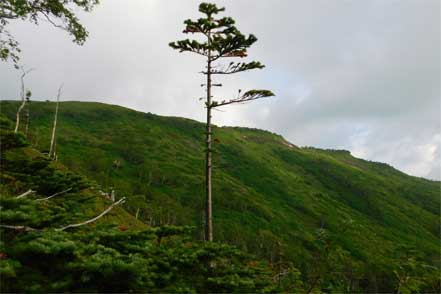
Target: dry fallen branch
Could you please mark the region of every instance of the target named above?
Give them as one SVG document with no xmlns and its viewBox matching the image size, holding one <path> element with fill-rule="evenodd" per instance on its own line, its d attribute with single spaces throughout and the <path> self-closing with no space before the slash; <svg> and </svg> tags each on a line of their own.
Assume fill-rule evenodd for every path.
<svg viewBox="0 0 441 294">
<path fill-rule="evenodd" d="M 29 190 L 24 193 L 15 197 L 18 198 L 16 199 L 25 197 L 33 193 L 35 193 L 35 191 L 34 191 L 30 189 L 31 190 Z"/>
<path fill-rule="evenodd" d="M 73 187 L 69 188 L 63 191 L 59 192 L 56 193 L 50 196 L 43 198 L 36 199 L 36 201 L 44 201 L 54 197 L 58 195 L 64 194 L 65 193 L 73 189 L 71 188 Z"/>
<path fill-rule="evenodd" d="M 108 207 L 107 209 L 97 216 L 91 219 L 81 223 L 75 224 L 71 224 L 64 227 L 55 229 L 57 231 L 63 231 L 70 228 L 73 228 L 88 224 L 93 222 L 97 220 L 102 217 L 109 212 L 116 206 L 125 202 L 126 197 L 124 197 L 119 200 Z M 30 227 L 24 226 L 6 225 L 0 224 L 0 228 L 11 229 L 17 231 L 41 231 L 44 229 L 38 229 Z"/>
<path fill-rule="evenodd" d="M 39 229 L 31 228 L 33 227 L 21 226 L 5 225 L 0 224 L 0 228 L 4 228 L 11 229 L 18 231 L 35 231 Z"/>
<path fill-rule="evenodd" d="M 124 202 L 126 198 L 124 197 L 114 203 L 110 206 L 104 211 L 99 215 L 94 218 L 91 219 L 81 223 L 68 225 L 64 227 L 55 230 L 59 231 L 63 231 L 67 229 L 77 227 L 91 223 L 97 220 L 112 210 L 113 208 L 114 207 L 120 204 L 124 203 Z"/>
</svg>

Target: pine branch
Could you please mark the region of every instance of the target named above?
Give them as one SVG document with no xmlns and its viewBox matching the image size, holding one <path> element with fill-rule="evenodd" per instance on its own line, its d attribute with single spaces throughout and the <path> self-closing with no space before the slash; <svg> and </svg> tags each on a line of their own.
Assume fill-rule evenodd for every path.
<svg viewBox="0 0 441 294">
<path fill-rule="evenodd" d="M 209 50 L 208 43 L 201 43 L 195 40 L 194 40 L 184 39 L 186 40 L 182 40 L 174 42 L 170 42 L 169 45 L 171 48 L 179 50 L 179 52 L 191 52 L 202 55 L 203 56 L 208 57 L 208 52 Z"/>
<path fill-rule="evenodd" d="M 247 37 L 241 33 L 237 30 L 232 34 L 228 34 L 224 36 L 218 34 L 213 36 L 212 46 L 214 50 L 218 52 L 218 54 L 214 56 L 214 61 L 220 58 L 233 57 L 247 57 L 247 48 L 248 48 L 257 41 L 257 38 L 251 34 Z"/>
<path fill-rule="evenodd" d="M 265 67 L 264 65 L 259 62 L 253 61 L 252 62 L 246 63 L 236 63 L 232 62 L 227 66 L 222 68 L 218 67 L 217 69 L 213 69 L 210 73 L 213 74 L 224 75 L 233 74 L 249 70 L 256 69 L 261 69 Z M 207 72 L 202 72 L 203 74 L 207 74 Z"/>
<path fill-rule="evenodd" d="M 225 11 L 225 9 L 224 7 L 218 8 L 215 4 L 207 3 L 201 3 L 199 6 L 199 12 L 206 14 L 210 19 L 213 14 L 217 14 L 220 12 Z"/>
<path fill-rule="evenodd" d="M 245 93 L 237 98 L 226 101 L 225 100 L 220 102 L 218 102 L 214 101 L 209 107 L 214 108 L 231 104 L 239 103 L 243 103 L 263 98 L 274 96 L 274 95 L 271 91 L 267 90 L 250 90 Z"/>
</svg>

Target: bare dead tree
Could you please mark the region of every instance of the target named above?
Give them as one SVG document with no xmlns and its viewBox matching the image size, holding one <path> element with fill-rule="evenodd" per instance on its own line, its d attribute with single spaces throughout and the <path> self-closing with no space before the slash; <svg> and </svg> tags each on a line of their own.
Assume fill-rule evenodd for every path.
<svg viewBox="0 0 441 294">
<path fill-rule="evenodd" d="M 61 84 L 58 90 L 57 96 L 56 107 L 54 118 L 54 120 L 52 132 L 50 147 L 49 156 L 51 158 L 55 158 L 55 139 L 57 122 L 59 106 L 59 100 L 62 93 L 63 84 Z"/>
<path fill-rule="evenodd" d="M 24 79 L 26 75 L 32 71 L 34 70 L 32 69 L 26 70 L 25 71 L 23 67 L 20 69 L 22 70 L 21 81 L 21 102 L 22 102 L 17 111 L 16 116 L 16 123 L 14 131 L 16 133 L 18 132 L 20 121 L 20 114 L 23 109 L 25 106 L 27 101 L 30 97 L 31 96 L 31 92 L 29 90 L 25 91 L 25 86 Z"/>
</svg>

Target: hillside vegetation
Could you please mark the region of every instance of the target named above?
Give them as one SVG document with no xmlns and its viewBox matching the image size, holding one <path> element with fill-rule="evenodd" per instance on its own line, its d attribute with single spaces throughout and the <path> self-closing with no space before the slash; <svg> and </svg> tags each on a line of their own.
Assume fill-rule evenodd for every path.
<svg viewBox="0 0 441 294">
<path fill-rule="evenodd" d="M 137 292 L 161 293 L 168 292 L 200 293 L 209 291 L 220 292 L 251 292 L 274 291 L 278 289 L 272 279 L 272 273 L 267 264 L 254 259 L 235 248 L 224 244 L 195 242 L 191 237 L 192 227 L 162 226 L 150 228 L 119 206 L 111 206 L 111 200 L 103 196 L 96 185 L 56 162 L 50 160 L 43 154 L 31 147 L 21 133 L 15 134 L 9 127 L 12 123 L 0 116 L 0 147 L 1 151 L 0 196 L 0 293 L 51 293 L 72 292 L 87 293 L 102 292 L 106 293 Z M 111 211 L 95 221 L 91 221 L 108 207 L 113 207 Z M 30 190 L 34 193 L 22 193 Z"/>
<path fill-rule="evenodd" d="M 385 292 L 421 289 L 426 292 L 439 292 L 440 232 L 440 182 L 409 176 L 385 164 L 356 159 L 347 151 L 297 147 L 278 135 L 257 129 L 225 127 L 214 127 L 215 145 L 213 183 L 214 238 L 265 258 L 280 275 L 281 284 L 286 272 L 297 274 L 288 282 L 306 291 L 376 291 Z M 190 225 L 196 227 L 194 238 L 202 239 L 204 196 L 203 124 L 183 118 L 163 117 L 106 104 L 78 102 L 62 102 L 60 106 L 56 145 L 59 162 L 76 172 L 94 180 L 100 189 L 107 191 L 115 188 L 117 197 L 128 197 L 127 209 L 149 226 L 170 225 Z M 30 131 L 29 142 L 36 148 L 43 151 L 48 149 L 55 106 L 54 102 L 32 102 L 30 112 Z M 17 102 L 1 101 L 1 113 L 12 119 L 18 106 Z"/>
</svg>

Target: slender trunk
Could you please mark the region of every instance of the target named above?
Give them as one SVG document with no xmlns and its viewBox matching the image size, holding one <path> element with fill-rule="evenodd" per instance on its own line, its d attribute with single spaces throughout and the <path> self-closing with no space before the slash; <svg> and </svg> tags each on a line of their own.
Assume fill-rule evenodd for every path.
<svg viewBox="0 0 441 294">
<path fill-rule="evenodd" d="M 16 114 L 16 124 L 14 132 L 17 133 L 19 128 L 20 118 L 20 113 L 24 107 L 26 103 L 26 100 L 24 98 L 24 94 L 22 94 L 22 103 L 19 108 Z"/>
<path fill-rule="evenodd" d="M 213 241 L 212 218 L 212 183 L 211 179 L 212 173 L 212 164 L 211 141 L 211 137 L 212 133 L 211 126 L 211 50 L 208 51 L 207 72 L 207 111 L 206 134 L 206 209 L 205 236 L 205 240 L 210 242 Z M 210 42 L 210 33 L 208 36 L 208 42 Z"/>
<path fill-rule="evenodd" d="M 27 73 L 28 73 L 33 70 L 31 69 L 27 71 L 25 71 L 22 67 L 21 84 L 21 98 L 22 102 L 16 114 L 16 123 L 14 131 L 16 133 L 18 132 L 20 121 L 20 114 L 26 103 L 26 97 L 24 82 L 24 77 L 25 77 Z"/>
<path fill-rule="evenodd" d="M 30 108 L 29 110 L 30 105 L 29 101 L 26 101 L 27 108 L 26 109 L 26 121 L 25 132 L 25 136 L 28 140 L 28 133 L 30 118 Z"/>
<path fill-rule="evenodd" d="M 54 153 L 55 153 L 54 147 L 56 130 L 57 120 L 59 104 L 60 93 L 61 91 L 61 86 L 60 88 L 57 96 L 56 109 L 54 119 L 53 129 L 52 130 L 52 134 L 50 146 L 49 157 L 52 158 L 53 154 Z"/>
</svg>

